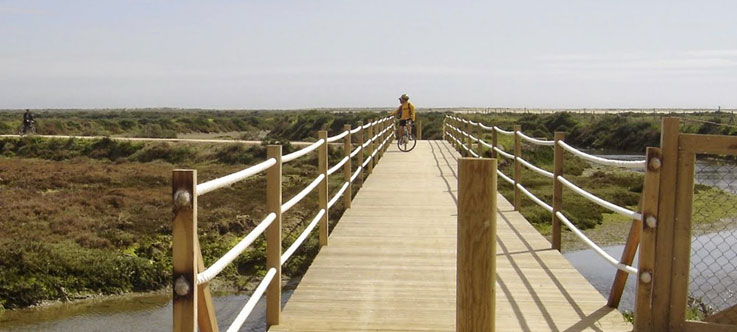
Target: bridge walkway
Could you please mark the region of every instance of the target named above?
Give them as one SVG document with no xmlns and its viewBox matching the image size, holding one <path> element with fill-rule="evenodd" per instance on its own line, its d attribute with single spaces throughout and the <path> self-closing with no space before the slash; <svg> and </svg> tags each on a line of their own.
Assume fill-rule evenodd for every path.
<svg viewBox="0 0 737 332">
<path fill-rule="evenodd" d="M 457 160 L 459 156 L 446 141 L 420 141 L 413 152 L 403 153 L 392 146 L 387 152 L 330 235 L 329 245 L 321 250 L 283 310 L 280 325 L 271 327 L 269 331 L 455 331 Z M 606 299 L 594 289 L 560 253 L 550 249 L 550 245 L 500 194 L 498 198 L 497 243 L 496 331 L 631 331 L 632 327 L 617 310 L 605 307 Z"/>
</svg>

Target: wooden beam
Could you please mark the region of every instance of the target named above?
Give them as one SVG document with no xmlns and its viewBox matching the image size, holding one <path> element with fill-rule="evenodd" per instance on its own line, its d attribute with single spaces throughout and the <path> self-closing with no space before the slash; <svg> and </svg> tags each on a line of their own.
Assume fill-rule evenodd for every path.
<svg viewBox="0 0 737 332">
<path fill-rule="evenodd" d="M 696 153 L 733 155 L 737 155 L 737 136 L 715 135 L 689 134 L 681 134 L 679 137 L 679 149 Z"/>
<path fill-rule="evenodd" d="M 737 325 L 737 304 L 730 307 L 710 316 L 705 319 L 706 322 L 724 324 Z M 734 328 L 737 330 L 737 327 Z"/>
<path fill-rule="evenodd" d="M 172 193 L 174 204 L 174 216 L 172 228 L 172 255 L 174 292 L 173 293 L 173 332 L 195 332 L 197 328 L 197 293 L 196 289 L 197 261 L 196 245 L 197 237 L 197 198 L 196 194 L 197 170 L 187 170 L 177 169 L 172 172 Z"/>
<path fill-rule="evenodd" d="M 219 328 L 217 324 L 217 320 L 213 304 L 212 297 L 208 282 L 197 286 L 198 290 L 198 326 L 200 332 L 218 332 Z M 198 258 L 198 273 L 204 272 L 206 270 L 201 251 L 199 240 L 197 238 L 196 245 L 196 250 Z"/>
<path fill-rule="evenodd" d="M 680 151 L 678 159 L 676 201 L 675 207 L 676 213 L 674 228 L 672 261 L 670 305 L 670 327 L 672 331 L 681 331 L 685 320 L 685 311 L 687 306 L 691 243 L 691 221 L 694 186 L 695 154 L 687 151 Z"/>
<path fill-rule="evenodd" d="M 364 140 L 364 136 L 363 121 L 359 121 L 357 124 L 358 127 L 361 128 L 357 133 L 357 140 L 359 148 L 363 149 Z M 366 152 L 362 150 L 357 154 L 358 158 L 358 166 L 359 166 L 363 165 L 364 159 L 364 152 Z M 358 180 L 359 178 L 362 184 L 363 182 L 363 169 L 359 170 L 360 175 L 358 175 Z"/>
<path fill-rule="evenodd" d="M 620 261 L 622 263 L 631 266 L 639 244 L 642 225 L 642 220 L 633 219 L 625 246 L 622 253 Z M 614 309 L 618 308 L 627 280 L 629 275 L 627 272 L 617 269 L 615 275 L 608 299 L 607 306 Z M 642 203 L 640 203 L 640 212 L 641 208 Z"/>
<path fill-rule="evenodd" d="M 348 183 L 348 186 L 344 195 L 344 205 L 346 209 L 351 208 L 352 194 L 352 183 L 350 182 L 352 165 L 351 164 L 351 159 L 350 155 L 352 151 L 352 145 L 351 143 L 352 139 L 350 131 L 352 127 L 348 124 L 345 124 L 343 130 L 348 132 L 344 139 L 344 158 L 348 158 L 347 162 L 344 165 L 344 181 Z"/>
<path fill-rule="evenodd" d="M 461 158 L 458 163 L 458 197 L 457 268 L 456 331 L 463 332 L 494 331 L 495 318 L 496 248 L 497 184 L 497 161 L 493 159 Z"/>
<path fill-rule="evenodd" d="M 269 285 L 266 294 L 267 299 L 266 308 L 267 324 L 270 326 L 279 324 L 281 312 L 281 274 L 282 236 L 281 232 L 282 222 L 281 206 L 282 202 L 282 145 L 267 145 L 267 159 L 276 158 L 276 164 L 268 169 L 266 175 L 266 213 L 276 213 L 276 218 L 266 230 L 266 250 L 267 258 L 266 269 L 268 270 L 272 268 L 276 269 L 276 274 Z"/>
<path fill-rule="evenodd" d="M 552 232 L 551 236 L 552 248 L 560 251 L 562 246 L 561 243 L 562 224 L 560 219 L 556 216 L 556 212 L 562 211 L 563 197 L 562 183 L 557 180 L 558 176 L 563 176 L 565 153 L 563 147 L 558 144 L 559 141 L 563 141 L 565 137 L 565 132 L 554 132 L 554 169 L 553 192 L 552 203 L 553 201 L 552 224 Z M 496 131 L 494 131 L 494 139 L 496 139 Z"/>
<path fill-rule="evenodd" d="M 325 143 L 318 148 L 318 174 L 322 174 L 325 176 L 318 186 L 318 192 L 319 208 L 325 210 L 325 212 L 318 223 L 319 233 L 319 241 L 320 247 L 328 245 L 328 236 L 329 232 L 328 225 L 328 209 L 327 205 L 328 201 L 328 156 L 327 131 L 318 131 L 318 139 L 324 139 Z"/>
<path fill-rule="evenodd" d="M 516 184 L 521 182 L 521 164 L 518 159 L 522 157 L 521 154 L 521 138 L 518 134 L 521 130 L 521 125 L 514 125 L 514 154 L 515 158 L 514 163 L 514 207 L 516 211 L 519 211 L 521 207 L 521 193 Z"/>
</svg>

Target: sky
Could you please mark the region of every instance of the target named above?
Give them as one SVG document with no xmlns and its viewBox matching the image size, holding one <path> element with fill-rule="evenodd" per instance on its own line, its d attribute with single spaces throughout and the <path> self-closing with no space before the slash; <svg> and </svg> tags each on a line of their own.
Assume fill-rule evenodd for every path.
<svg viewBox="0 0 737 332">
<path fill-rule="evenodd" d="M 120 0 L 0 1 L 0 108 L 118 108 L 167 107 L 237 109 L 287 109 L 329 107 L 394 107 L 400 94 L 407 93 L 416 107 L 643 108 L 737 108 L 737 1 L 628 0 L 412 1 L 393 0 L 227 1 Z"/>
</svg>

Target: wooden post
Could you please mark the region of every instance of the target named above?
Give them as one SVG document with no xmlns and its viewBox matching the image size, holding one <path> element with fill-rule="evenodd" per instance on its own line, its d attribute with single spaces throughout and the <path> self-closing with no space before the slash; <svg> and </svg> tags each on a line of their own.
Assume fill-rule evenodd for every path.
<svg viewBox="0 0 737 332">
<path fill-rule="evenodd" d="M 198 295 L 196 289 L 197 264 L 198 258 L 197 251 L 197 195 L 196 191 L 197 177 L 197 170 L 190 170 L 177 169 L 172 172 L 172 194 L 174 206 L 174 215 L 172 229 L 172 257 L 174 290 L 173 295 L 173 332 L 197 332 L 197 305 Z"/>
<path fill-rule="evenodd" d="M 642 225 L 642 220 L 633 219 L 625 246 L 623 250 L 620 262 L 627 265 L 632 265 L 640 240 L 640 236 Z M 616 309 L 619 305 L 629 274 L 627 272 L 617 269 L 613 283 L 610 292 L 607 304 L 608 307 Z M 640 212 L 642 209 L 642 200 L 640 203 Z"/>
<path fill-rule="evenodd" d="M 469 120 L 465 127 L 466 133 L 468 134 L 467 139 L 467 144 L 468 148 L 467 157 L 471 157 L 473 156 L 471 152 L 473 151 L 473 141 L 471 137 L 472 133 L 472 129 L 471 131 L 472 126 Z"/>
<path fill-rule="evenodd" d="M 638 281 L 636 293 L 634 316 L 634 330 L 638 332 L 652 331 L 652 320 L 653 280 L 655 264 L 655 250 L 656 232 L 658 220 L 658 207 L 660 179 L 660 172 L 662 168 L 662 161 L 660 149 L 656 148 L 647 148 L 647 166 L 644 181 L 642 197 L 642 213 L 644 221 L 640 239 L 640 245 L 638 263 Z"/>
<path fill-rule="evenodd" d="M 209 286 L 209 281 L 208 283 L 204 283 L 197 286 L 198 290 L 198 313 L 197 317 L 199 329 L 200 332 L 218 332 L 219 329 L 213 304 L 211 292 Z M 196 245 L 196 250 L 198 258 L 198 273 L 204 272 L 206 270 L 201 252 L 199 240 L 197 238 Z"/>
<path fill-rule="evenodd" d="M 456 331 L 463 332 L 494 331 L 495 319 L 496 249 L 497 165 L 496 159 L 460 158 L 458 164 L 458 195 L 457 268 Z"/>
<path fill-rule="evenodd" d="M 325 213 L 318 223 L 319 233 L 319 241 L 320 247 L 328 245 L 328 236 L 329 232 L 328 225 L 328 209 L 327 205 L 328 201 L 328 159 L 327 161 L 328 155 L 327 131 L 318 131 L 318 139 L 324 139 L 325 143 L 318 148 L 318 173 L 325 176 L 318 186 L 319 208 L 325 210 Z"/>
<path fill-rule="evenodd" d="M 564 150 L 558 143 L 559 141 L 563 141 L 565 137 L 565 132 L 554 132 L 554 169 L 553 192 L 552 232 L 551 236 L 552 248 L 560 251 L 562 246 L 561 243 L 561 235 L 562 229 L 561 220 L 556 216 L 556 212 L 562 211 L 563 198 L 562 197 L 562 184 L 557 180 L 558 176 L 563 176 L 564 164 L 564 156 L 565 158 Z"/>
<path fill-rule="evenodd" d="M 374 148 L 374 143 L 372 139 L 374 135 L 374 127 L 372 124 L 368 129 L 368 135 L 367 140 L 372 140 L 370 144 L 369 142 L 368 149 L 368 157 L 372 159 L 368 160 L 368 165 L 367 175 L 371 175 L 373 171 L 374 161 L 375 159 L 370 157 L 373 152 Z"/>
<path fill-rule="evenodd" d="M 364 140 L 364 136 L 363 121 L 359 121 L 357 125 L 361 129 L 357 132 L 357 136 L 358 144 L 359 148 L 363 149 Z M 364 152 L 363 150 L 358 153 L 358 166 L 362 166 L 364 161 Z M 358 170 L 360 174 L 357 178 L 361 180 L 361 184 L 363 180 L 363 169 L 357 170 Z"/>
<path fill-rule="evenodd" d="M 282 145 L 267 145 L 267 159 L 275 158 L 277 163 L 268 169 L 266 175 L 266 214 L 274 213 L 276 217 L 275 219 L 266 230 L 266 250 L 267 258 L 266 267 L 267 271 L 272 268 L 276 269 L 276 274 L 269 285 L 266 294 L 267 300 L 266 307 L 267 325 L 278 325 L 280 320 L 281 304 L 281 277 L 282 233 L 281 235 L 282 217 L 281 209 L 282 203 Z"/>
<path fill-rule="evenodd" d="M 442 127 L 442 134 L 443 140 L 448 140 L 447 136 L 446 138 L 446 134 L 447 118 L 448 120 L 447 114 L 443 120 Z"/>
<path fill-rule="evenodd" d="M 477 143 L 477 147 L 479 155 L 483 157 L 483 146 L 481 142 L 482 136 L 482 132 L 481 123 L 480 120 L 476 126 L 476 129 L 477 137 L 479 140 Z"/>
<path fill-rule="evenodd" d="M 498 134 L 496 130 L 492 130 L 492 147 L 498 147 Z M 491 155 L 492 158 L 497 158 L 497 152 L 492 148 Z"/>
<path fill-rule="evenodd" d="M 344 195 L 344 205 L 346 209 L 351 208 L 352 192 L 352 185 L 350 180 L 351 176 L 351 168 L 352 168 L 350 155 L 352 151 L 351 138 L 351 132 L 350 134 L 351 127 L 349 124 L 345 124 L 343 129 L 348 132 L 344 139 L 344 146 L 345 158 L 348 158 L 346 163 L 344 165 L 344 179 L 348 186 Z"/>
<path fill-rule="evenodd" d="M 652 307 L 653 331 L 668 331 L 671 302 L 670 296 L 673 250 L 673 240 L 675 217 L 675 197 L 677 177 L 679 122 L 678 118 L 662 118 L 661 141 L 660 145 L 662 157 L 662 168 L 660 172 L 660 178 L 658 210 L 658 220 L 656 234 L 656 251 L 653 281 L 653 300 Z"/>
<path fill-rule="evenodd" d="M 517 186 L 517 185 L 521 180 L 521 164 L 517 158 L 521 158 L 521 138 L 518 134 L 521 130 L 521 125 L 514 125 L 514 154 L 515 158 L 514 163 L 514 207 L 516 211 L 519 211 L 521 207 L 521 193 Z"/>
<path fill-rule="evenodd" d="M 682 331 L 685 322 L 689 283 L 691 240 L 691 222 L 694 187 L 695 155 L 692 151 L 679 150 L 677 172 L 677 182 L 675 212 L 674 232 L 672 242 L 673 246 L 672 259 L 670 302 L 671 307 L 669 327 L 671 331 Z M 733 325 L 732 330 L 737 330 Z"/>
<path fill-rule="evenodd" d="M 416 140 L 418 141 L 422 140 L 422 121 L 417 121 L 417 135 Z"/>
</svg>

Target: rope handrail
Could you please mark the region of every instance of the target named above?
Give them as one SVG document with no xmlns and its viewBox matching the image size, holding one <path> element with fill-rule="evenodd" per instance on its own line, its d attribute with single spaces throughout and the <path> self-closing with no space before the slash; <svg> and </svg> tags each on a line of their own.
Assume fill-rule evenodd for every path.
<svg viewBox="0 0 737 332">
<path fill-rule="evenodd" d="M 337 135 L 330 137 L 326 138 L 328 143 L 336 141 L 341 139 L 347 135 L 348 135 L 349 131 L 343 131 L 343 132 Z"/>
<path fill-rule="evenodd" d="M 215 179 L 199 184 L 196 187 L 197 196 L 200 196 L 220 188 L 236 183 L 270 168 L 272 166 L 276 164 L 276 158 L 271 158 L 240 171 Z"/>
<path fill-rule="evenodd" d="M 557 180 L 567 187 L 573 191 L 595 203 L 599 205 L 623 216 L 638 220 L 642 220 L 642 216 L 640 213 L 624 208 L 602 199 L 588 192 L 572 183 L 563 177 L 558 175 Z"/>
<path fill-rule="evenodd" d="M 275 268 L 270 268 L 262 280 L 259 285 L 246 303 L 241 311 L 234 320 L 229 327 L 226 332 L 238 332 L 264 293 L 267 289 L 272 280 L 275 276 L 277 272 Z"/>
<path fill-rule="evenodd" d="M 583 152 L 569 145 L 563 141 L 558 141 L 558 144 L 562 147 L 567 151 L 585 160 L 596 163 L 609 166 L 628 168 L 646 168 L 646 160 L 629 161 L 615 160 L 603 158 L 591 155 Z"/>
<path fill-rule="evenodd" d="M 490 149 L 493 149 L 493 145 L 489 144 L 482 140 L 479 140 L 477 141 L 486 147 Z"/>
<path fill-rule="evenodd" d="M 328 203 L 327 205 L 329 210 L 332 207 L 344 193 L 348 187 L 348 186 L 350 182 L 346 181 L 340 189 Z"/>
<path fill-rule="evenodd" d="M 517 158 L 517 159 L 522 165 L 531 170 L 543 176 L 553 179 L 554 175 L 553 173 L 545 170 L 536 166 L 521 158 Z"/>
<path fill-rule="evenodd" d="M 355 171 L 353 175 L 351 176 L 350 181 L 351 183 L 355 181 L 356 178 L 360 175 L 363 168 L 360 164 Z"/>
<path fill-rule="evenodd" d="M 373 155 L 369 155 L 364 161 L 362 165 L 359 165 L 363 168 L 367 167 L 370 161 L 373 157 Z"/>
<path fill-rule="evenodd" d="M 505 174 L 500 171 L 497 172 L 497 173 L 499 177 L 500 177 L 509 183 L 514 186 L 514 180 L 507 176 Z"/>
<path fill-rule="evenodd" d="M 541 200 L 536 196 L 530 192 L 523 186 L 519 183 L 517 183 L 517 188 L 529 198 L 534 202 L 551 213 L 553 212 L 553 208 L 549 205 Z"/>
<path fill-rule="evenodd" d="M 351 130 L 350 131 L 351 134 L 355 134 L 362 130 L 362 126 L 358 126 L 360 127 L 357 127 Z"/>
<path fill-rule="evenodd" d="M 502 156 L 508 159 L 510 159 L 514 160 L 515 158 L 515 156 L 506 152 L 502 150 L 498 147 L 493 147 L 494 151 L 495 151 Z"/>
<path fill-rule="evenodd" d="M 359 146 L 350 153 L 350 158 L 352 158 L 354 157 L 363 150 L 363 146 Z"/>
<path fill-rule="evenodd" d="M 313 219 L 310 223 L 300 235 L 290 246 L 282 255 L 280 259 L 280 263 L 282 264 L 286 263 L 293 253 L 297 250 L 312 231 L 314 229 L 318 222 L 326 212 L 325 209 L 321 209 Z"/>
<path fill-rule="evenodd" d="M 267 229 L 276 218 L 276 213 L 270 213 L 266 218 L 237 244 L 213 264 L 204 271 L 197 274 L 197 285 L 209 282 L 213 279 L 226 267 L 244 251 Z"/>
<path fill-rule="evenodd" d="M 543 140 L 530 137 L 524 134 L 520 131 L 516 133 L 523 139 L 531 143 L 544 146 L 554 146 L 555 142 L 556 141 Z"/>
<path fill-rule="evenodd" d="M 479 126 L 483 129 L 488 130 L 494 130 L 495 127 L 494 126 L 488 127 L 490 126 L 485 126 L 484 124 L 479 122 Z"/>
<path fill-rule="evenodd" d="M 320 174 L 306 187 L 291 199 L 285 203 L 281 207 L 281 212 L 284 213 L 286 212 L 304 198 L 308 194 L 317 187 L 320 182 L 325 178 L 325 174 Z"/>
<path fill-rule="evenodd" d="M 501 129 L 501 128 L 494 126 L 494 130 L 499 133 L 505 135 L 514 135 L 514 131 L 506 131 Z"/>
<path fill-rule="evenodd" d="M 285 163 L 296 159 L 309 153 L 313 151 L 325 143 L 325 139 L 319 139 L 319 140 L 312 144 L 304 148 L 286 155 L 282 156 L 282 163 Z"/>
<path fill-rule="evenodd" d="M 467 151 L 473 155 L 474 157 L 479 158 L 480 156 L 473 151 L 474 150 L 469 149 L 466 145 L 461 142 L 456 138 L 452 135 L 449 134 L 450 137 L 454 140 Z"/>
<path fill-rule="evenodd" d="M 331 175 L 343 166 L 350 158 L 349 156 L 346 156 L 339 162 L 327 171 L 328 175 Z"/>
<path fill-rule="evenodd" d="M 559 218 L 561 222 L 567 226 L 577 237 L 583 241 L 593 250 L 606 261 L 618 269 L 626 272 L 630 274 L 637 274 L 638 270 L 631 266 L 621 263 L 614 258 L 597 245 L 591 240 L 582 232 L 572 224 L 564 214 L 559 211 L 557 211 L 555 215 Z"/>
</svg>

